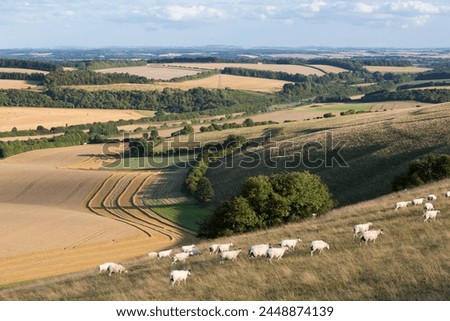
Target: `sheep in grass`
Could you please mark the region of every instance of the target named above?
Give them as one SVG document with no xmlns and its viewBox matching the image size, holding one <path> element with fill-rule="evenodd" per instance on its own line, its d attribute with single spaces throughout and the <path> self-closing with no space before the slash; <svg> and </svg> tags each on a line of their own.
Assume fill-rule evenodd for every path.
<svg viewBox="0 0 450 321">
<path fill-rule="evenodd" d="M 375 242 L 377 238 L 379 235 L 383 235 L 383 229 L 379 229 L 381 230 L 373 230 L 367 231 L 362 234 L 360 238 L 360 245 L 361 247 L 361 243 L 364 242 L 365 242 L 367 245 L 369 241 Z"/>
<path fill-rule="evenodd" d="M 248 256 L 249 258 L 254 257 L 261 257 L 266 255 L 267 251 L 270 247 L 270 244 L 258 244 L 250 247 L 248 251 Z"/>
<path fill-rule="evenodd" d="M 174 286 L 176 282 L 177 283 L 181 283 L 183 280 L 185 284 L 186 283 L 186 279 L 190 276 L 191 276 L 191 272 L 190 269 L 188 270 L 172 270 L 170 273 L 169 277 L 169 281 L 170 285 Z"/>
<path fill-rule="evenodd" d="M 225 260 L 235 261 L 236 260 L 238 255 L 239 255 L 241 251 L 240 247 L 239 249 L 230 251 L 227 251 L 220 253 L 220 263 L 222 263 L 223 264 Z"/>
<path fill-rule="evenodd" d="M 431 203 L 428 202 L 424 204 L 423 208 L 427 211 L 435 210 L 434 209 L 434 205 Z"/>
<path fill-rule="evenodd" d="M 402 208 L 406 208 L 407 206 L 412 204 L 412 201 L 400 201 L 395 204 L 395 210 L 402 209 Z"/>
<path fill-rule="evenodd" d="M 187 253 L 193 249 L 194 247 L 195 249 L 195 245 L 193 244 L 191 245 L 186 245 L 181 247 L 181 251 Z"/>
<path fill-rule="evenodd" d="M 124 273 L 128 273 L 128 271 L 123 265 L 117 264 L 111 264 L 110 266 L 109 264 L 107 271 L 109 272 L 109 276 L 110 276 L 115 273 L 121 274 Z"/>
<path fill-rule="evenodd" d="M 429 222 L 429 220 L 436 220 L 437 215 L 441 213 L 440 210 L 435 210 L 431 211 L 425 211 L 423 215 L 424 218 L 425 216 L 424 222 Z"/>
<path fill-rule="evenodd" d="M 427 198 L 429 201 L 433 201 L 437 200 L 437 196 L 434 194 L 429 194 Z"/>
<path fill-rule="evenodd" d="M 329 250 L 329 244 L 325 242 L 322 240 L 315 240 L 311 242 L 309 247 L 311 254 L 312 257 L 313 255 L 313 253 L 318 250 L 320 255 L 325 248 Z"/>
<path fill-rule="evenodd" d="M 371 222 L 367 222 L 369 223 L 362 224 L 358 224 L 354 225 L 353 230 L 354 235 L 352 236 L 354 237 L 358 236 L 359 233 L 364 233 L 364 232 L 369 230 L 370 226 L 374 223 Z"/>
<path fill-rule="evenodd" d="M 298 238 L 294 239 L 288 239 L 280 241 L 279 244 L 281 247 L 285 247 L 289 250 L 294 250 L 294 249 L 298 242 L 302 242 L 302 241 L 299 236 Z"/>
<path fill-rule="evenodd" d="M 417 206 L 415 205 L 422 205 L 424 201 L 424 198 L 417 198 L 412 200 L 413 204 L 413 205 Z"/>
<path fill-rule="evenodd" d="M 279 248 L 269 248 L 266 253 L 266 257 L 269 262 L 272 263 L 272 259 L 275 258 L 278 260 L 281 260 L 284 254 L 288 249 L 287 247 L 281 247 Z"/>
<path fill-rule="evenodd" d="M 174 254 L 172 258 L 173 260 L 172 264 L 174 264 L 179 261 L 180 262 L 185 262 L 186 260 L 190 255 L 189 253 L 182 252 L 180 253 Z"/>
</svg>

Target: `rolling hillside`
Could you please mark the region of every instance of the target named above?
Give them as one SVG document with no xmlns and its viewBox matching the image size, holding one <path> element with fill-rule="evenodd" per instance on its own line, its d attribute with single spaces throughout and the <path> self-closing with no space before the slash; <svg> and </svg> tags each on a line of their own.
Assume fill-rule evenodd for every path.
<svg viewBox="0 0 450 321">
<path fill-rule="evenodd" d="M 187 262 L 172 265 L 170 259 L 151 259 L 142 257 L 122 263 L 131 270 L 127 274 L 110 276 L 96 273 L 93 269 L 85 272 L 4 288 L 0 292 L 0 300 L 154 300 L 158 301 L 205 300 L 278 300 L 338 300 L 398 300 L 449 301 L 448 285 L 450 280 L 448 244 L 450 223 L 450 199 L 441 195 L 450 188 L 450 179 L 399 193 L 393 193 L 374 200 L 334 210 L 322 217 L 308 219 L 302 222 L 268 230 L 236 236 L 232 238 L 203 241 L 196 246 L 203 251 L 202 255 L 189 258 Z M 269 263 L 262 258 L 246 258 L 248 246 L 267 242 L 275 245 L 282 239 L 299 237 L 303 240 L 294 251 L 287 252 L 282 260 Z M 435 205 L 442 213 L 435 222 L 424 223 L 420 206 L 399 210 L 392 209 L 395 202 L 424 196 L 434 192 L 439 197 Z M 236 262 L 227 262 L 220 264 L 217 256 L 207 253 L 208 244 L 233 241 L 235 248 L 243 248 Z M 384 234 L 374 243 L 359 246 L 358 238 L 353 237 L 352 226 L 357 223 L 373 222 L 372 229 L 384 229 Z M 191 269 L 192 274 L 185 285 L 170 287 L 168 277 L 171 269 Z M 330 244 L 330 249 L 311 257 L 307 245 L 314 239 L 322 239 Z M 174 247 L 175 252 L 179 252 L 179 247 Z"/>
</svg>

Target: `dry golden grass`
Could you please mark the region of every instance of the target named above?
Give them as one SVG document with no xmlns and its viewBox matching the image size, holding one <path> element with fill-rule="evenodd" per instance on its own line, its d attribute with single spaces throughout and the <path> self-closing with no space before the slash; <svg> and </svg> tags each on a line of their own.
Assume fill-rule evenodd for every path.
<svg viewBox="0 0 450 321">
<path fill-rule="evenodd" d="M 430 68 L 416 67 L 409 66 L 407 67 L 386 66 L 364 66 L 364 68 L 365 68 L 371 72 L 378 72 L 385 73 L 389 72 L 394 73 L 418 73 L 427 71 L 431 70 Z"/>
<path fill-rule="evenodd" d="M 137 111 L 129 110 L 117 110 L 95 109 L 78 109 L 56 108 L 11 107 L 0 107 L 0 131 L 9 131 L 14 127 L 20 130 L 34 129 L 38 126 L 41 125 L 49 129 L 52 127 L 82 124 L 97 122 L 106 122 L 111 120 L 130 119 L 139 119 L 145 117 Z"/>
<path fill-rule="evenodd" d="M 14 68 L 0 68 L 0 72 L 11 73 L 25 73 L 29 74 L 36 73 L 48 74 L 49 73 L 48 71 L 36 70 L 32 69 Z"/>
<path fill-rule="evenodd" d="M 256 64 L 242 63 L 171 63 L 165 65 L 167 66 L 189 68 L 199 68 L 211 70 L 216 69 L 222 70 L 226 67 L 251 69 L 258 70 L 278 71 L 283 72 L 294 74 L 315 75 L 323 75 L 324 73 L 316 69 L 307 66 L 295 65 L 269 64 L 264 64 L 260 63 Z"/>
<path fill-rule="evenodd" d="M 18 80 L 0 79 L 0 89 L 36 89 L 40 88 L 39 86 L 39 82 L 35 81 Z"/>
<path fill-rule="evenodd" d="M 337 73 L 344 72 L 348 71 L 348 70 L 341 68 L 333 66 L 327 65 L 308 65 L 312 67 L 318 68 L 321 70 L 325 71 L 327 73 Z"/>
<path fill-rule="evenodd" d="M 120 91 L 124 90 L 133 91 L 147 91 L 156 90 L 161 91 L 165 88 L 172 88 L 186 90 L 199 87 L 210 89 L 220 89 L 229 88 L 237 90 L 243 90 L 263 92 L 276 92 L 281 90 L 285 84 L 290 82 L 277 80 L 229 75 L 215 75 L 210 77 L 180 82 L 160 82 L 149 84 L 122 84 L 100 85 L 83 85 L 71 86 L 69 87 L 91 91 L 102 90 L 111 90 Z"/>
<path fill-rule="evenodd" d="M 407 200 L 433 192 L 439 195 L 449 187 L 450 179 L 404 192 L 390 194 L 374 200 L 335 210 L 321 217 L 309 219 L 277 228 L 220 239 L 200 241 L 196 246 L 203 251 L 203 255 L 189 258 L 187 262 L 172 265 L 170 259 L 151 260 L 143 256 L 122 263 L 130 270 L 129 274 L 109 276 L 103 274 L 97 275 L 93 269 L 81 273 L 5 288 L 0 293 L 1 300 L 108 300 L 183 301 L 187 300 L 210 301 L 218 300 L 231 301 L 314 301 L 321 300 L 351 301 L 392 300 L 418 301 L 450 300 L 448 286 L 450 279 L 448 264 L 450 258 L 448 250 L 450 220 L 448 216 L 450 209 L 450 199 L 441 197 L 434 203 L 443 213 L 435 222 L 424 223 L 421 208 L 416 207 L 395 211 L 392 205 L 399 200 Z M 277 244 L 281 239 L 298 237 L 303 240 L 294 251 L 287 252 L 281 261 L 274 261 L 272 265 L 261 258 L 247 258 L 246 253 L 250 245 L 264 243 Z M 230 241 L 243 250 L 237 261 L 220 264 L 217 256 L 207 253 L 207 246 L 212 243 Z M 372 229 L 384 229 L 385 234 L 379 237 L 375 243 L 359 246 L 359 238 L 353 238 L 352 228 L 354 224 L 369 222 L 373 222 Z M 170 287 L 168 277 L 170 270 L 191 268 L 192 274 L 186 284 Z M 308 248 L 309 242 L 321 238 L 330 244 L 330 249 L 311 257 Z"/>
<path fill-rule="evenodd" d="M 194 75 L 203 71 L 197 68 L 183 68 L 167 66 L 159 64 L 149 64 L 145 66 L 120 67 L 116 68 L 112 68 L 97 70 L 97 72 L 102 73 L 128 73 L 132 75 L 141 76 L 150 79 L 171 80 L 169 79 L 176 78 L 186 76 Z"/>
</svg>

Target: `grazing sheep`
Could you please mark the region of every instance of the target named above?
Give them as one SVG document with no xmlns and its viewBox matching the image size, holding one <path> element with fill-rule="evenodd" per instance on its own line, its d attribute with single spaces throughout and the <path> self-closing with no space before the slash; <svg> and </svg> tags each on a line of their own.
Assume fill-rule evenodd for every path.
<svg viewBox="0 0 450 321">
<path fill-rule="evenodd" d="M 229 248 L 233 246 L 233 243 L 229 242 L 231 243 L 219 244 L 218 249 L 218 251 L 219 253 L 228 251 L 231 249 Z"/>
<path fill-rule="evenodd" d="M 432 219 L 432 220 L 436 220 L 437 214 L 439 214 L 441 213 L 440 210 L 434 210 L 432 211 L 425 211 L 423 215 L 425 218 L 424 222 L 427 222 Z"/>
<path fill-rule="evenodd" d="M 446 197 L 450 197 L 450 191 L 448 191 L 444 194 L 445 196 Z"/>
<path fill-rule="evenodd" d="M 187 253 L 192 250 L 195 246 L 193 243 L 192 245 L 188 245 L 184 246 L 181 247 L 181 251 Z"/>
<path fill-rule="evenodd" d="M 280 241 L 279 244 L 281 247 L 285 247 L 289 250 L 294 250 L 294 249 L 298 242 L 302 242 L 302 241 L 299 236 L 297 239 L 288 239 Z"/>
<path fill-rule="evenodd" d="M 329 244 L 325 242 L 322 240 L 315 240 L 311 242 L 309 247 L 311 252 L 311 256 L 313 256 L 313 253 L 317 250 L 319 250 L 319 255 L 326 247 L 329 251 Z"/>
<path fill-rule="evenodd" d="M 434 205 L 431 203 L 428 202 L 424 204 L 424 209 L 428 211 L 434 210 Z"/>
<path fill-rule="evenodd" d="M 369 241 L 375 242 L 375 241 L 380 234 L 383 235 L 383 229 L 379 229 L 381 230 L 373 230 L 367 231 L 362 234 L 360 238 L 360 245 L 361 247 L 361 243 L 364 242 L 365 242 L 367 245 Z"/>
<path fill-rule="evenodd" d="M 415 205 L 419 205 L 423 204 L 424 200 L 424 198 L 417 198 L 412 200 L 414 206 Z"/>
<path fill-rule="evenodd" d="M 158 255 L 158 259 L 161 258 L 166 257 L 170 257 L 171 253 L 172 253 L 172 249 L 168 249 L 170 250 L 166 250 L 158 252 L 157 257 Z"/>
<path fill-rule="evenodd" d="M 313 213 L 310 215 L 314 218 L 316 218 L 318 214 L 317 213 Z"/>
<path fill-rule="evenodd" d="M 402 202 L 397 202 L 395 205 L 395 210 L 397 210 L 401 208 L 406 208 L 407 206 L 412 204 L 412 201 L 400 201 Z"/>
<path fill-rule="evenodd" d="M 217 252 L 218 250 L 219 244 L 212 244 L 209 246 L 209 250 L 210 254 L 213 254 Z"/>
<path fill-rule="evenodd" d="M 275 258 L 277 258 L 277 260 L 281 260 L 288 247 L 282 247 L 280 248 L 269 248 L 266 253 L 266 257 L 272 264 L 272 259 Z"/>
<path fill-rule="evenodd" d="M 367 222 L 369 223 L 362 224 L 358 224 L 354 225 L 353 230 L 354 235 L 352 236 L 354 237 L 358 236 L 359 233 L 362 233 L 369 230 L 370 226 L 374 223 L 370 222 Z"/>
<path fill-rule="evenodd" d="M 185 284 L 188 276 L 191 276 L 191 272 L 190 269 L 188 270 L 172 270 L 170 273 L 169 277 L 169 281 L 170 285 L 174 286 L 175 283 L 181 283 L 181 281 L 184 281 Z"/>
<path fill-rule="evenodd" d="M 151 259 L 153 259 L 158 257 L 158 253 L 156 252 L 150 252 L 146 255 Z"/>
<path fill-rule="evenodd" d="M 222 265 L 226 259 L 227 260 L 233 261 L 237 259 L 237 257 L 241 251 L 240 247 L 239 249 L 230 251 L 221 252 L 220 254 L 220 258 Z"/>
<path fill-rule="evenodd" d="M 431 195 L 428 195 L 427 199 L 430 201 L 434 201 L 437 200 L 437 196 L 433 194 L 429 194 Z"/>
<path fill-rule="evenodd" d="M 174 264 L 178 261 L 181 262 L 185 262 L 186 260 L 190 255 L 189 253 L 181 252 L 182 253 L 178 253 L 172 256 L 173 260 L 172 264 Z"/>
<path fill-rule="evenodd" d="M 202 252 L 198 249 L 194 248 L 193 249 L 189 251 L 189 254 L 190 256 L 201 255 Z"/>
<path fill-rule="evenodd" d="M 256 257 L 265 256 L 267 251 L 270 247 L 270 244 L 257 244 L 259 245 L 254 245 L 249 248 L 248 253 L 248 257 Z"/>
<path fill-rule="evenodd" d="M 110 266 L 109 264 L 107 271 L 109 272 L 109 276 L 110 276 L 114 273 L 118 273 L 120 274 L 124 273 L 128 273 L 128 270 L 123 266 L 119 264 L 111 264 Z"/>
<path fill-rule="evenodd" d="M 117 263 L 112 262 L 108 262 L 106 263 L 100 264 L 97 268 L 98 273 L 102 273 L 107 271 L 109 266 L 111 265 L 115 265 Z"/>
</svg>

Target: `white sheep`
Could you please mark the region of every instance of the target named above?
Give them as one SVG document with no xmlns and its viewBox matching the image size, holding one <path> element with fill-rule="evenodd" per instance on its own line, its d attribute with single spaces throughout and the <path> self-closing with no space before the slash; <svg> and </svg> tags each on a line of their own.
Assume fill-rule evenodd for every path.
<svg viewBox="0 0 450 321">
<path fill-rule="evenodd" d="M 257 244 L 259 245 L 254 245 L 249 248 L 248 253 L 248 257 L 260 257 L 265 256 L 267 251 L 270 247 L 270 244 Z"/>
<path fill-rule="evenodd" d="M 266 253 L 266 257 L 272 264 L 272 259 L 275 258 L 277 258 L 277 260 L 281 260 L 288 247 L 281 247 L 279 248 L 269 248 Z"/>
<path fill-rule="evenodd" d="M 120 274 L 124 273 L 128 273 L 128 271 L 123 265 L 117 264 L 112 264 L 108 266 L 107 271 L 109 272 L 109 276 L 110 276 L 114 273 L 118 273 Z"/>
<path fill-rule="evenodd" d="M 383 229 L 379 229 L 381 230 L 373 230 L 367 231 L 362 234 L 360 238 L 360 246 L 362 242 L 365 242 L 367 245 L 369 241 L 375 242 L 375 241 L 380 234 L 383 235 Z"/>
<path fill-rule="evenodd" d="M 209 250 L 210 254 L 213 254 L 217 252 L 218 250 L 219 244 L 212 244 L 209 246 Z"/>
<path fill-rule="evenodd" d="M 201 255 L 202 252 L 198 249 L 197 248 L 193 248 L 193 249 L 189 251 L 189 254 L 190 256 Z"/>
<path fill-rule="evenodd" d="M 437 216 L 437 214 L 439 214 L 441 213 L 440 210 L 435 210 L 431 211 L 425 211 L 423 215 L 425 218 L 424 222 L 427 222 L 432 219 L 433 220 L 435 220 Z"/>
<path fill-rule="evenodd" d="M 315 240 L 311 242 L 309 247 L 311 252 L 311 256 L 313 256 L 313 253 L 317 250 L 319 250 L 319 255 L 326 247 L 329 251 L 329 244 L 325 242 L 322 240 Z"/>
<path fill-rule="evenodd" d="M 406 208 L 407 206 L 412 204 L 412 201 L 400 201 L 395 204 L 395 210 L 401 209 L 402 208 Z"/>
<path fill-rule="evenodd" d="M 112 265 L 117 264 L 113 262 L 105 262 L 107 263 L 100 264 L 97 268 L 98 273 L 102 273 L 107 271 L 109 266 Z"/>
<path fill-rule="evenodd" d="M 354 225 L 353 230 L 354 235 L 352 236 L 354 237 L 358 236 L 359 233 L 362 233 L 369 230 L 370 226 L 374 223 L 370 222 L 367 222 L 369 223 L 362 224 L 358 224 Z"/>
<path fill-rule="evenodd" d="M 161 258 L 166 257 L 170 257 L 172 252 L 172 249 L 168 249 L 170 250 L 159 251 L 157 255 L 159 260 L 160 257 Z"/>
<path fill-rule="evenodd" d="M 294 249 L 298 242 L 302 242 L 302 241 L 299 236 L 297 239 L 288 239 L 280 241 L 279 244 L 281 247 L 285 247 L 289 250 L 294 250 Z"/>
<path fill-rule="evenodd" d="M 231 249 L 229 248 L 233 246 L 233 243 L 232 242 L 228 243 L 220 244 L 219 245 L 217 250 L 219 253 L 228 251 Z"/>
<path fill-rule="evenodd" d="M 191 272 L 190 269 L 188 270 L 172 270 L 170 273 L 169 278 L 169 282 L 173 287 L 175 283 L 181 283 L 181 281 L 184 281 L 185 284 L 188 276 L 191 276 Z"/>
<path fill-rule="evenodd" d="M 444 194 L 445 196 L 446 197 L 450 197 L 450 191 L 448 191 Z"/>
<path fill-rule="evenodd" d="M 428 211 L 434 210 L 434 205 L 431 203 L 428 202 L 424 204 L 423 208 Z"/>
<path fill-rule="evenodd" d="M 181 247 L 181 251 L 187 253 L 192 250 L 195 246 L 193 243 L 192 245 L 188 245 L 184 246 Z"/>
<path fill-rule="evenodd" d="M 417 198 L 412 200 L 414 206 L 415 205 L 419 205 L 423 204 L 424 200 L 424 198 Z"/>
<path fill-rule="evenodd" d="M 435 194 L 432 194 L 428 195 L 427 199 L 430 201 L 434 201 L 437 200 L 437 196 Z"/>
<path fill-rule="evenodd" d="M 191 254 L 184 252 L 180 252 L 182 253 L 178 253 L 172 256 L 173 260 L 172 264 L 174 264 L 178 261 L 181 262 L 185 262 L 186 260 L 190 255 Z"/>
<path fill-rule="evenodd" d="M 237 258 L 237 257 L 241 251 L 240 247 L 239 249 L 230 251 L 221 252 L 220 255 L 220 259 L 222 264 L 223 264 L 225 260 L 235 261 Z"/>
<path fill-rule="evenodd" d="M 156 252 L 150 252 L 146 255 L 151 259 L 154 259 L 158 257 L 158 253 Z"/>
</svg>

